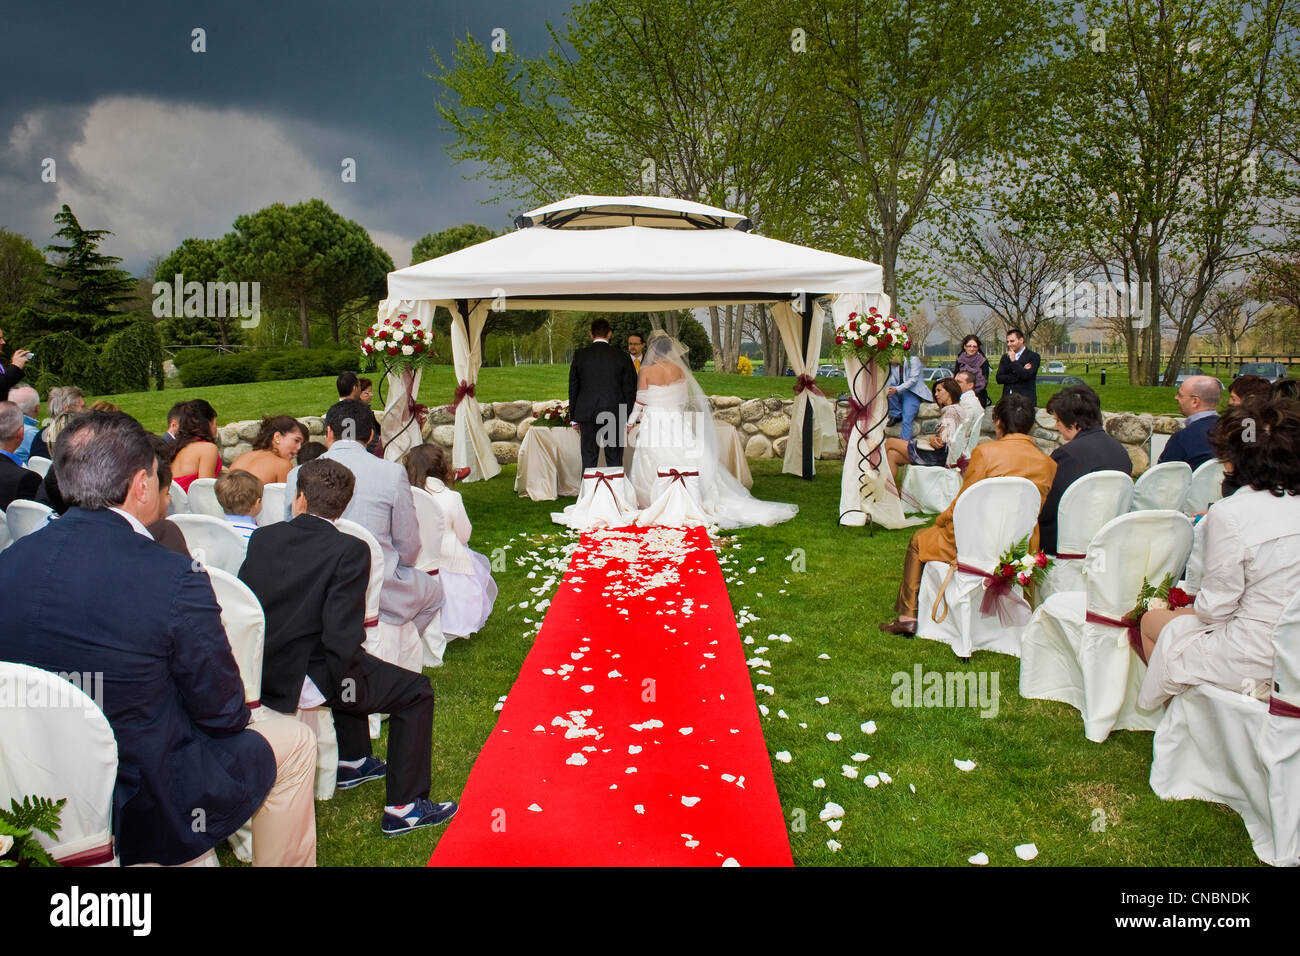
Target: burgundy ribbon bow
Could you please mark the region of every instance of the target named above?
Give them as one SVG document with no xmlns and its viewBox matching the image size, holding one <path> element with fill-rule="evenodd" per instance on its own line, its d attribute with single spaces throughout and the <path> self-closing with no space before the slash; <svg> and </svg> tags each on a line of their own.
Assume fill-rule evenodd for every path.
<svg viewBox="0 0 1300 956">
<path fill-rule="evenodd" d="M 860 404 L 855 397 L 850 397 L 850 410 L 841 427 L 841 433 L 846 445 L 851 441 L 854 430 L 865 436 L 869 431 L 871 425 L 870 420 L 872 412 L 872 406 Z M 879 447 L 868 453 L 868 459 L 872 467 L 879 467 L 880 457 Z"/>
<path fill-rule="evenodd" d="M 815 378 L 807 374 L 803 374 L 798 377 L 794 386 L 794 394 L 799 395 L 806 389 L 817 395 L 825 397 L 825 393 L 815 384 Z"/>
<path fill-rule="evenodd" d="M 949 563 L 949 569 L 939 590 L 939 597 L 932 610 L 931 619 L 940 624 L 947 616 L 949 609 L 946 596 L 948 584 L 954 572 L 958 571 L 984 578 L 984 591 L 979 610 L 985 616 L 997 615 L 999 622 L 1003 627 L 1022 626 L 1029 622 L 1031 611 L 1028 602 L 1012 590 L 1012 586 L 1017 583 L 1014 577 L 1007 578 L 961 562 L 955 561 Z"/>
<path fill-rule="evenodd" d="M 429 409 L 424 405 L 417 402 L 414 397 L 408 394 L 407 401 L 407 412 L 409 416 L 415 419 L 422 429 L 426 421 Z"/>
<path fill-rule="evenodd" d="M 1300 719 L 1300 708 L 1276 697 L 1270 696 L 1269 707 L 1269 713 L 1272 715 Z"/>
<path fill-rule="evenodd" d="M 694 476 L 699 477 L 699 471 L 680 471 L 676 469 L 668 469 L 657 472 L 659 477 L 672 477 L 671 483 L 676 482 L 680 482 L 685 486 L 685 478 Z"/>
<path fill-rule="evenodd" d="M 599 471 L 589 474 L 584 472 L 583 479 L 596 479 L 598 486 L 602 485 L 606 487 L 613 496 L 617 499 L 612 486 L 611 478 L 621 478 L 624 476 L 620 473 L 615 473 L 609 474 Z"/>
<path fill-rule="evenodd" d="M 1140 621 L 1131 621 L 1124 619 L 1116 619 L 1088 610 L 1085 616 L 1086 622 L 1118 628 L 1126 630 L 1130 646 L 1144 664 L 1148 663 L 1143 647 L 1141 638 Z"/>
<path fill-rule="evenodd" d="M 461 380 L 455 391 L 453 403 L 448 407 L 448 411 L 454 413 L 465 397 L 475 397 L 476 393 L 476 388 L 474 384 Z"/>
</svg>

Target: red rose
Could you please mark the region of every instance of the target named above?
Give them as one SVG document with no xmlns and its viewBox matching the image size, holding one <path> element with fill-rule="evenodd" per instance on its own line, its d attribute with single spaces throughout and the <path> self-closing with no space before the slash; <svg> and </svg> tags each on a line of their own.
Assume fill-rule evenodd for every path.
<svg viewBox="0 0 1300 956">
<path fill-rule="evenodd" d="M 412 319 L 412 327 L 418 328 L 421 324 L 419 319 Z"/>
<path fill-rule="evenodd" d="M 905 324 L 901 325 L 900 326 L 900 331 L 905 332 L 907 331 L 907 327 Z"/>
<path fill-rule="evenodd" d="M 388 347 L 387 352 L 390 356 L 394 356 L 398 354 L 399 349 L 396 345 L 392 345 Z"/>
<path fill-rule="evenodd" d="M 1167 602 L 1170 609 L 1176 609 L 1188 606 L 1194 603 L 1194 597 L 1178 587 L 1170 587 L 1167 597 Z"/>
<path fill-rule="evenodd" d="M 836 345 L 843 344 L 844 340 L 844 336 L 841 334 L 837 334 L 835 338 Z"/>
<path fill-rule="evenodd" d="M 891 345 L 893 340 L 890 334 L 886 333 L 881 337 L 881 341 L 883 345 L 887 346 Z"/>
<path fill-rule="evenodd" d="M 999 572 L 1003 578 L 1012 578 L 1015 573 L 1015 566 L 1011 564 L 1004 564 L 1000 567 Z"/>
<path fill-rule="evenodd" d="M 1038 552 L 1035 556 L 1035 560 L 1038 567 L 1043 568 L 1047 567 L 1048 559 L 1045 552 Z"/>
<path fill-rule="evenodd" d="M 878 311 L 876 307 L 869 307 L 869 313 L 873 315 L 877 314 Z"/>
<path fill-rule="evenodd" d="M 398 317 L 399 321 L 404 321 L 409 316 L 405 313 L 399 313 Z"/>
</svg>

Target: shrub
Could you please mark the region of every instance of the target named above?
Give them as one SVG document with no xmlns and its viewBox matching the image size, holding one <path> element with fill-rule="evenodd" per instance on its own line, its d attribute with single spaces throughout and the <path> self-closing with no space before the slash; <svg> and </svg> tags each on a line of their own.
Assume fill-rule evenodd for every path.
<svg viewBox="0 0 1300 956">
<path fill-rule="evenodd" d="M 70 332 L 62 331 L 43 336 L 32 348 L 36 355 L 32 363 L 38 390 L 43 395 L 48 395 L 49 388 L 64 385 L 75 385 L 90 393 L 103 392 L 101 360 L 95 349 Z"/>
<path fill-rule="evenodd" d="M 162 354 L 160 337 L 152 322 L 138 320 L 109 337 L 100 356 L 101 382 L 104 392 L 148 391 L 151 377 L 160 391 L 163 387 Z"/>
<path fill-rule="evenodd" d="M 262 363 L 257 375 L 258 381 L 271 381 L 324 376 L 335 376 L 344 371 L 360 371 L 360 352 L 351 349 L 307 350 L 298 349 L 267 357 Z"/>
<path fill-rule="evenodd" d="M 678 338 L 689 350 L 688 359 L 692 371 L 701 371 L 708 362 L 712 360 L 713 355 L 711 339 L 701 324 L 692 316 L 683 313 L 680 321 Z"/>
<path fill-rule="evenodd" d="M 251 383 L 258 380 L 258 372 L 263 360 L 261 354 L 254 352 L 248 352 L 231 355 L 213 356 L 188 362 L 180 371 L 181 378 L 185 387 L 208 387 L 218 385 Z"/>
<path fill-rule="evenodd" d="M 206 358 L 213 357 L 215 353 L 211 349 L 197 348 L 187 348 L 176 352 L 172 357 L 173 363 L 178 369 L 189 362 Z"/>
<path fill-rule="evenodd" d="M 742 355 L 738 358 L 736 371 L 743 376 L 752 376 L 754 368 L 752 361 L 746 355 Z"/>
</svg>

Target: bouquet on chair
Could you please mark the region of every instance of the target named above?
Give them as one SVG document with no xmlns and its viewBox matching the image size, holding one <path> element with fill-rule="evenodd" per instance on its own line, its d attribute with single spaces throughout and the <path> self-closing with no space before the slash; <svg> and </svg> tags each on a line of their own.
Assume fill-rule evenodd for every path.
<svg viewBox="0 0 1300 956">
<path fill-rule="evenodd" d="M 541 426 L 546 427 L 562 427 L 569 424 L 569 416 L 567 403 L 557 402 L 545 407 L 530 423 L 533 427 Z"/>
<path fill-rule="evenodd" d="M 1145 577 L 1139 591 L 1136 605 L 1122 619 L 1130 628 L 1139 625 L 1141 617 L 1149 610 L 1166 609 L 1175 610 L 1192 605 L 1194 601 L 1194 595 L 1190 595 L 1182 589 L 1174 586 L 1174 574 L 1168 573 L 1158 585 L 1152 585 Z"/>
<path fill-rule="evenodd" d="M 999 560 L 995 574 L 1008 582 L 1013 579 L 1023 588 L 1031 590 L 1040 585 L 1054 562 L 1043 551 L 1031 552 L 1029 548 L 1030 536 L 1026 537 L 1005 551 Z"/>
<path fill-rule="evenodd" d="M 997 615 L 1002 626 L 1023 626 L 1030 618 L 1030 606 L 1025 597 L 1012 591 L 1015 584 L 1028 591 L 1040 583 L 1053 563 L 1045 553 L 1029 551 L 1030 537 L 1026 536 L 1003 553 L 992 573 L 986 576 L 983 586 L 984 592 L 980 605 L 980 612 L 986 616 Z"/>
</svg>

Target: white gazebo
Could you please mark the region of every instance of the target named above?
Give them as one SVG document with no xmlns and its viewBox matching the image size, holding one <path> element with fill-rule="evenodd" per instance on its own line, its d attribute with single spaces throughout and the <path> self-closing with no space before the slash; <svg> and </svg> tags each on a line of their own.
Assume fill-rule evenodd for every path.
<svg viewBox="0 0 1300 956">
<path fill-rule="evenodd" d="M 808 388 L 820 355 L 823 323 L 814 317 L 815 301 L 826 296 L 889 312 L 880 265 L 751 234 L 749 220 L 736 213 L 690 201 L 656 197 L 611 197 L 582 195 L 552 203 L 518 217 L 512 233 L 388 274 L 388 297 L 379 305 L 379 320 L 405 313 L 430 323 L 439 305 L 450 311 L 454 369 L 462 398 L 455 410 L 454 468 L 468 467 L 470 480 L 490 478 L 500 472 L 473 390 L 481 363 L 479 336 L 490 311 L 512 309 L 651 311 L 755 303 L 770 306 L 796 377 L 796 396 L 783 470 L 810 479 L 813 475 L 813 416 L 808 413 L 811 394 Z M 862 501 L 845 498 L 840 511 L 863 513 Z M 846 497 L 850 461 L 845 457 Z"/>
</svg>

